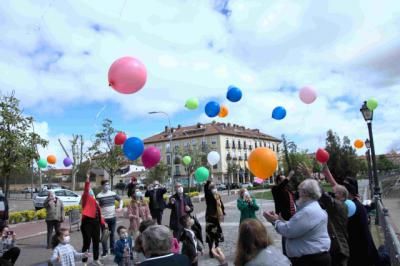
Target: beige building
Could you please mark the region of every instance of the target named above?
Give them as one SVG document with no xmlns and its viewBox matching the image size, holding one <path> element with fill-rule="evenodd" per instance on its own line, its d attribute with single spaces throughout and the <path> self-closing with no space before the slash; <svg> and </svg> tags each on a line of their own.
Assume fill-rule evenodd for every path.
<svg viewBox="0 0 400 266">
<path fill-rule="evenodd" d="M 177 157 L 188 155 L 193 157 L 195 153 L 201 153 L 203 156 L 203 165 L 206 166 L 206 157 L 209 151 L 217 151 L 221 157 L 219 163 L 212 168 L 213 177 L 222 183 L 228 183 L 228 176 L 232 176 L 230 182 L 237 183 L 252 182 L 251 174 L 247 168 L 247 159 L 251 151 L 258 147 L 267 147 L 276 152 L 279 159 L 279 146 L 281 140 L 261 132 L 257 129 L 251 129 L 234 124 L 213 122 L 214 123 L 203 124 L 199 123 L 195 125 L 183 127 L 179 124 L 177 128 L 172 128 L 172 136 L 170 135 L 171 130 L 166 126 L 163 132 L 152 136 L 144 140 L 145 146 L 155 146 L 161 151 L 162 159 L 167 165 L 171 165 L 171 160 L 174 159 L 173 163 L 173 174 L 175 178 L 187 177 L 188 175 Z M 172 143 L 172 150 L 169 143 Z"/>
</svg>

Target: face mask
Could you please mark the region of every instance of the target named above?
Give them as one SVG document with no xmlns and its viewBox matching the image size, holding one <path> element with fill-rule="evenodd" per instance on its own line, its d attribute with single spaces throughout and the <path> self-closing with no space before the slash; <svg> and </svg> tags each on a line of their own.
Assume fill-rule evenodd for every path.
<svg viewBox="0 0 400 266">
<path fill-rule="evenodd" d="M 183 187 L 178 187 L 177 192 L 181 194 L 183 193 Z"/>
<path fill-rule="evenodd" d="M 127 239 L 128 238 L 128 234 L 126 233 L 121 233 L 120 238 L 123 239 Z"/>
<path fill-rule="evenodd" d="M 70 242 L 70 236 L 64 236 L 63 239 L 63 243 L 65 244 Z"/>
<path fill-rule="evenodd" d="M 140 192 L 136 192 L 135 194 L 136 198 L 141 198 L 142 197 L 142 193 Z"/>
<path fill-rule="evenodd" d="M 109 191 L 110 190 L 110 186 L 111 185 L 107 184 L 103 186 L 104 191 Z"/>
<path fill-rule="evenodd" d="M 158 189 L 159 187 L 159 185 L 157 183 L 155 186 L 154 184 L 154 189 Z"/>
<path fill-rule="evenodd" d="M 194 225 L 194 220 L 192 219 L 190 219 L 188 223 L 190 228 L 191 227 Z"/>
<path fill-rule="evenodd" d="M 249 197 L 250 195 L 248 191 L 244 192 L 244 197 Z"/>
<path fill-rule="evenodd" d="M 210 191 L 214 194 L 218 193 L 217 192 L 217 188 L 216 190 L 215 188 Z"/>
</svg>

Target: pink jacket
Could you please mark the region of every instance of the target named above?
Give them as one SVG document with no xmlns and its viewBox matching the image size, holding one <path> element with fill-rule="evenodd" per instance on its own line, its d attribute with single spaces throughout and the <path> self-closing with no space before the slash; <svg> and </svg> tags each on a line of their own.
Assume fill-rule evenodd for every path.
<svg viewBox="0 0 400 266">
<path fill-rule="evenodd" d="M 140 228 L 139 227 L 141 221 L 151 219 L 151 216 L 148 204 L 146 202 L 142 201 L 132 200 L 129 206 L 128 207 L 128 215 L 130 222 L 129 230 L 136 231 Z"/>
</svg>

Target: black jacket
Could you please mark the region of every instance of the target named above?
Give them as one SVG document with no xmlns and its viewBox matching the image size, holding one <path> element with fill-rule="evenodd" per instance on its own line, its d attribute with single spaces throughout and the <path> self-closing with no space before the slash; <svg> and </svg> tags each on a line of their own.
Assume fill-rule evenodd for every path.
<svg viewBox="0 0 400 266">
<path fill-rule="evenodd" d="M 130 182 L 127 186 L 127 196 L 130 198 L 135 194 L 136 186 L 138 184 Z"/>
<path fill-rule="evenodd" d="M 158 188 L 160 189 L 147 190 L 145 194 L 145 197 L 149 197 L 150 200 L 149 205 L 150 210 L 154 210 L 154 193 L 156 193 L 156 200 L 158 204 L 158 208 L 156 209 L 163 210 L 164 210 L 166 206 L 165 202 L 163 198 L 163 195 L 167 192 L 165 188 Z"/>
<path fill-rule="evenodd" d="M 5 223 L 9 218 L 9 210 L 8 201 L 5 195 L 4 194 L 0 194 L 0 203 L 1 207 L 0 212 L 0 225 L 5 225 Z"/>
<path fill-rule="evenodd" d="M 166 207 L 171 209 L 170 222 L 170 229 L 174 230 L 175 231 L 184 229 L 181 225 L 179 220 L 181 216 L 182 216 L 180 211 L 181 205 L 181 201 L 179 196 L 176 192 L 170 199 Z M 191 201 L 190 197 L 185 194 L 183 194 L 184 209 L 186 205 L 190 207 L 190 211 L 187 212 L 185 209 L 185 213 L 189 214 L 189 213 L 193 212 L 193 205 Z M 173 205 L 171 202 L 172 197 L 173 198 L 175 199 L 175 203 Z"/>
<path fill-rule="evenodd" d="M 291 199 L 289 193 L 291 193 L 288 188 L 288 182 L 290 182 L 286 179 L 279 184 L 272 187 L 272 189 L 271 189 L 275 205 L 275 213 L 280 214 L 287 222 L 292 216 L 292 215 L 290 211 L 290 201 Z M 294 199 L 294 195 L 292 198 Z M 295 204 L 294 201 L 293 204 Z"/>
<path fill-rule="evenodd" d="M 209 188 L 211 181 L 207 181 L 204 186 L 205 199 L 206 203 L 206 211 L 205 215 L 207 220 L 207 217 L 216 217 L 217 215 L 217 204 L 216 200 L 214 196 Z M 224 206 L 222 200 L 221 201 L 221 206 L 223 214 L 225 215 Z"/>
</svg>

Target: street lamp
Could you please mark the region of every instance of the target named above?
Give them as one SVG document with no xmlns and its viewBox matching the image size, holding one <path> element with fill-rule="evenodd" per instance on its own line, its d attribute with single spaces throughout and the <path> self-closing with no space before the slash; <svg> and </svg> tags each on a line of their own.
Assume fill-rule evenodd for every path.
<svg viewBox="0 0 400 266">
<path fill-rule="evenodd" d="M 369 181 L 369 185 L 371 196 L 372 198 L 374 193 L 373 191 L 373 187 L 372 185 L 373 183 L 373 179 L 371 165 L 371 159 L 370 148 L 371 148 L 369 139 L 366 139 L 365 141 L 365 145 L 367 149 L 366 153 L 365 154 L 367 162 L 368 172 Z"/>
<path fill-rule="evenodd" d="M 172 189 L 172 193 L 174 192 L 174 188 L 175 182 L 173 174 L 173 161 L 172 144 L 172 140 L 173 134 L 171 125 L 170 118 L 169 114 L 163 111 L 150 111 L 152 112 L 148 112 L 148 114 L 162 114 L 166 116 L 168 120 L 169 130 L 170 131 L 169 136 L 170 157 L 171 177 L 172 185 L 171 191 Z"/>
<path fill-rule="evenodd" d="M 373 112 L 372 110 L 368 109 L 366 102 L 365 100 L 360 110 L 364 118 L 364 119 L 367 123 L 369 134 L 369 144 L 371 152 L 374 183 L 374 195 L 376 206 L 378 206 L 378 200 L 380 200 L 380 197 L 381 193 L 378 178 L 376 160 L 374 144 L 372 128 Z M 377 214 L 375 223 L 378 224 L 379 219 Z"/>
</svg>

